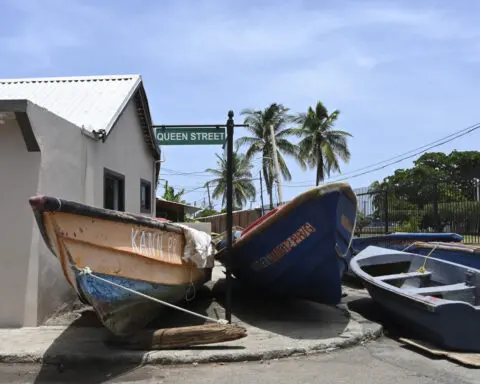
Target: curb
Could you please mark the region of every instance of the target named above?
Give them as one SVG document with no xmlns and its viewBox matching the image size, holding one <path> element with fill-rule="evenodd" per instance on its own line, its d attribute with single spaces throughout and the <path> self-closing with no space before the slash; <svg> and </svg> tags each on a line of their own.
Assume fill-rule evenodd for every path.
<svg viewBox="0 0 480 384">
<path fill-rule="evenodd" d="M 174 365 L 237 362 L 270 360 L 302 355 L 310 355 L 330 352 L 355 346 L 380 337 L 383 333 L 382 325 L 368 321 L 355 312 L 350 311 L 351 321 L 340 336 L 324 340 L 317 343 L 312 342 L 312 346 L 275 349 L 253 352 L 233 352 L 228 349 L 204 356 L 187 355 L 189 356 L 176 355 L 180 350 L 138 351 L 131 351 L 115 349 L 110 349 L 111 353 L 100 354 L 96 353 L 88 354 L 63 353 L 54 355 L 27 354 L 0 354 L 0 363 L 7 364 L 36 364 L 72 366 L 90 364 L 103 365 L 116 364 L 141 365 Z M 210 348 L 206 347 L 197 348 L 200 354 L 202 350 Z"/>
</svg>

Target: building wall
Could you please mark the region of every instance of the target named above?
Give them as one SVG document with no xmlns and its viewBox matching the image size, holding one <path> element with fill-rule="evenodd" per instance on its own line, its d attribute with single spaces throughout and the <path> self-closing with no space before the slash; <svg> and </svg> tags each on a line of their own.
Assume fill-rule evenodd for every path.
<svg viewBox="0 0 480 384">
<path fill-rule="evenodd" d="M 53 254 L 49 251 L 40 235 L 28 202 L 28 197 L 37 193 L 51 195 L 100 207 L 103 207 L 103 166 L 125 175 L 125 210 L 140 214 L 140 178 L 151 181 L 153 174 L 153 158 L 147 149 L 133 105 L 129 105 L 105 143 L 85 137 L 77 126 L 34 104 L 28 103 L 27 112 L 41 151 L 34 153 L 27 152 L 20 129 L 14 120 L 0 126 L 0 233 L 0 259 L 2 263 L 0 270 L 0 327 L 34 326 L 41 323 L 60 307 L 72 302 L 76 295 L 65 279 L 59 263 Z"/>
<path fill-rule="evenodd" d="M 154 189 L 153 180 L 154 159 L 144 140 L 140 124 L 133 100 L 127 106 L 119 118 L 115 126 L 104 143 L 99 142 L 91 155 L 95 158 L 95 164 L 90 163 L 94 169 L 94 201 L 96 206 L 103 206 L 103 183 L 104 167 L 121 174 L 125 177 L 125 210 L 134 213 L 141 213 L 140 206 L 140 178 L 152 182 L 152 194 Z"/>
<path fill-rule="evenodd" d="M 38 193 L 80 202 L 84 202 L 86 190 L 92 189 L 92 185 L 85 182 L 86 162 L 85 154 L 88 147 L 94 146 L 96 143 L 82 135 L 78 127 L 50 112 L 36 105 L 29 103 L 27 111 L 31 124 L 41 148 L 41 160 Z M 35 222 L 33 221 L 33 240 L 32 252 L 30 256 L 32 260 L 38 259 L 37 264 L 37 288 L 36 303 L 33 299 L 27 302 L 28 309 L 26 315 L 32 317 L 28 323 L 41 323 L 55 310 L 65 304 L 72 301 L 76 296 L 73 290 L 68 284 L 58 261 L 46 246 Z M 34 280 L 34 270 L 28 278 Z M 31 313 L 36 313 L 35 322 Z M 33 215 L 29 212 L 32 219 Z"/>
<path fill-rule="evenodd" d="M 40 152 L 27 152 L 24 140 L 17 122 L 13 120 L 8 120 L 0 126 L 0 258 L 1 262 L 0 273 L 0 326 L 9 327 L 15 327 L 23 325 L 25 299 L 29 293 L 25 278 L 30 267 L 29 260 L 32 232 L 32 216 L 28 201 L 28 197 L 37 191 L 39 169 L 41 158 Z"/>
</svg>

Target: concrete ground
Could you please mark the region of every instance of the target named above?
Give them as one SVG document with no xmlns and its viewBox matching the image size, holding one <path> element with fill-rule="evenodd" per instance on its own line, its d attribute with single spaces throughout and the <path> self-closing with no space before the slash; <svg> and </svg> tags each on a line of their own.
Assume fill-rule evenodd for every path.
<svg viewBox="0 0 480 384">
<path fill-rule="evenodd" d="M 237 286 L 233 293 L 233 310 L 232 321 L 247 328 L 247 337 L 239 340 L 179 350 L 149 351 L 136 351 L 110 347 L 104 343 L 107 333 L 103 326 L 99 323 L 94 312 L 88 307 L 80 307 L 75 311 L 65 313 L 50 320 L 46 326 L 32 328 L 12 329 L 0 329 L 0 362 L 11 363 L 35 363 L 73 365 L 121 363 L 126 364 L 171 364 L 246 361 L 277 358 L 320 351 L 330 351 L 351 346 L 380 336 L 382 328 L 378 323 L 367 320 L 355 312 L 348 311 L 345 304 L 333 307 L 302 300 L 277 300 L 246 292 Z M 210 317 L 224 319 L 225 315 L 224 309 L 225 285 L 220 266 L 214 270 L 213 281 L 207 286 L 198 291 L 196 299 L 188 305 L 189 309 Z M 177 327 L 187 325 L 203 324 L 205 320 L 168 308 L 169 313 L 151 328 Z M 348 297 L 349 301 L 357 296 L 354 290 Z"/>
<path fill-rule="evenodd" d="M 459 384 L 480 383 L 480 370 L 465 367 L 442 358 L 434 358 L 404 347 L 394 339 L 400 336 L 412 336 L 409 330 L 403 329 L 374 304 L 365 291 L 352 283 L 345 288 L 346 296 L 341 307 L 357 312 L 364 319 L 360 324 L 382 323 L 385 336 L 344 349 L 328 349 L 320 353 L 312 352 L 278 359 L 251 361 L 179 364 L 175 365 L 142 364 L 137 361 L 130 364 L 112 359 L 92 361 L 88 364 L 18 364 L 0 363 L 0 383 L 63 383 L 67 382 L 84 383 L 197 383 L 244 383 L 257 384 L 276 383 L 356 383 L 378 384 L 389 383 L 407 384 L 452 383 Z M 250 311 L 267 312 L 277 320 L 262 318 L 264 329 L 259 332 L 270 332 L 273 338 L 280 334 L 291 339 L 294 345 L 299 342 L 298 338 L 304 327 L 311 338 L 315 333 L 315 324 L 321 328 L 320 335 L 328 336 L 328 327 L 314 315 L 337 320 L 334 327 L 339 331 L 344 327 L 341 317 L 327 311 L 313 312 L 306 322 L 300 321 L 294 330 L 283 329 L 285 322 L 303 319 L 308 310 L 302 307 L 288 307 L 286 311 L 275 310 L 259 299 L 246 302 L 234 296 L 235 309 L 243 321 L 253 319 L 243 307 L 248 304 Z M 84 311 L 79 311 L 62 318 L 52 319 L 52 323 L 70 322 L 73 317 L 88 318 Z M 86 345 L 90 344 L 90 352 L 98 356 L 99 340 L 87 340 Z M 84 325 L 93 326 L 93 320 L 88 320 Z M 193 352 L 199 354 L 203 353 L 201 348 Z M 0 337 L 0 349 L 5 340 Z M 114 353 L 110 351 L 102 350 L 101 353 Z M 268 338 L 262 342 L 268 344 Z M 296 310 L 301 313 L 292 314 Z M 165 352 L 171 354 L 177 351 Z"/>
<path fill-rule="evenodd" d="M 186 383 L 205 384 L 209 383 L 228 384 L 246 383 L 251 384 L 333 383 L 378 384 L 392 383 L 399 384 L 471 384 L 480 383 L 480 370 L 468 369 L 442 359 L 438 360 L 432 359 L 406 349 L 387 337 L 383 337 L 364 345 L 311 356 L 303 356 L 269 361 L 257 362 L 222 363 L 175 366 L 148 365 L 144 366 L 131 365 L 101 366 L 94 364 L 88 367 L 76 368 L 64 368 L 56 366 L 22 364 L 14 365 L 0 364 L 0 383 L 87 383 L 91 384 L 102 383 Z"/>
</svg>

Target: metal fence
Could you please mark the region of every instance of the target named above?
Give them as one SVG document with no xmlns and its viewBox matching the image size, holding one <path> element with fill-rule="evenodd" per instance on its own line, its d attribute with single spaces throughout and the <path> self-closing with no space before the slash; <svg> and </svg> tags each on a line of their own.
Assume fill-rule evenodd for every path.
<svg viewBox="0 0 480 384">
<path fill-rule="evenodd" d="M 479 186 L 472 183 L 467 182 L 462 184 L 442 183 L 383 188 L 361 188 L 355 190 L 358 200 L 358 211 L 356 230 L 356 235 L 359 236 L 397 232 L 454 232 L 464 236 L 464 243 L 480 244 L 480 205 Z"/>
</svg>

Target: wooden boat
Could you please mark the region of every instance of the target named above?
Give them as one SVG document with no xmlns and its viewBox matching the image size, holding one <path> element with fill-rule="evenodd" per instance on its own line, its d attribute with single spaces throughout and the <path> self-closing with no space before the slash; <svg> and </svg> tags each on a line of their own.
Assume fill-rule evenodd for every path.
<svg viewBox="0 0 480 384">
<path fill-rule="evenodd" d="M 480 352 L 480 333 L 477 328 L 480 321 L 480 270 L 471 268 L 458 264 L 413 253 L 394 250 L 373 246 L 369 246 L 350 261 L 350 268 L 362 281 L 373 299 L 398 319 L 431 342 L 443 348 L 471 352 Z"/>
<path fill-rule="evenodd" d="M 429 255 L 432 257 L 452 262 L 476 269 L 480 269 L 480 246 L 476 246 L 459 243 L 431 242 L 423 242 L 419 241 L 414 243 L 406 249 L 410 252 L 422 255 Z"/>
<path fill-rule="evenodd" d="M 347 256 L 356 222 L 357 198 L 348 183 L 331 183 L 314 188 L 302 193 L 273 213 L 266 215 L 253 226 L 246 228 L 240 238 L 235 241 L 232 247 L 231 268 L 235 277 L 245 285 L 268 294 L 284 297 L 294 297 L 308 299 L 326 304 L 336 305 L 341 299 L 341 277 L 348 264 Z M 226 266 L 226 250 L 222 249 L 215 257 Z"/>
<path fill-rule="evenodd" d="M 193 229 L 139 215 L 97 208 L 48 196 L 34 196 L 29 199 L 38 226 L 46 244 L 61 264 L 65 277 L 83 302 L 91 305 L 104 325 L 115 335 L 125 336 L 143 328 L 160 313 L 165 306 L 114 285 L 116 284 L 169 303 L 181 302 L 196 289 L 210 279 L 213 265 L 213 248 L 210 243 L 210 235 Z M 90 268 L 93 274 L 85 273 L 86 266 Z M 202 253 L 194 253 L 195 248 L 200 249 Z M 105 280 L 100 280 L 96 276 Z"/>
</svg>

